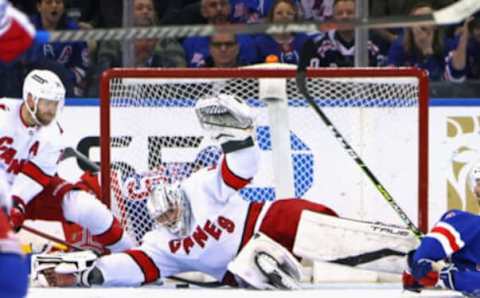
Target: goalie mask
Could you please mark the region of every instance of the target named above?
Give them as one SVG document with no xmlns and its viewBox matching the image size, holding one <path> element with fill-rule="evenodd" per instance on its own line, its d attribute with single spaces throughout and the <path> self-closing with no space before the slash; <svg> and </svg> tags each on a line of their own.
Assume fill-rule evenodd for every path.
<svg viewBox="0 0 480 298">
<path fill-rule="evenodd" d="M 190 233 L 191 213 L 190 204 L 179 184 L 168 185 L 160 184 L 153 187 L 151 196 L 147 203 L 147 208 L 151 216 L 155 223 L 165 227 L 173 234 L 179 237 L 185 237 Z"/>
</svg>

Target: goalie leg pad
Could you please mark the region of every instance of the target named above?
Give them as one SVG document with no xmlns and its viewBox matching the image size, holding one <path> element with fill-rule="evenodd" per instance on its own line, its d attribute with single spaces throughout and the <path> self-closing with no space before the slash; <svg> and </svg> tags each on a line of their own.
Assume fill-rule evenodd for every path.
<svg viewBox="0 0 480 298">
<path fill-rule="evenodd" d="M 240 284 L 245 283 L 250 286 L 257 289 L 272 289 L 276 288 L 285 289 L 296 289 L 300 288 L 299 283 L 302 278 L 302 266 L 289 251 L 264 234 L 258 233 L 251 239 L 234 260 L 229 263 L 228 268 L 241 282 Z"/>
<path fill-rule="evenodd" d="M 294 254 L 308 259 L 323 262 L 333 262 L 375 271 L 400 274 L 408 268 L 404 256 L 411 250 L 418 246 L 418 239 L 405 228 L 391 225 L 353 220 L 329 216 L 306 210 L 302 212 L 293 248 Z M 328 239 L 328 241 L 321 241 L 321 239 Z M 318 235 L 323 235 L 319 239 Z"/>
<path fill-rule="evenodd" d="M 91 251 L 80 251 L 80 252 L 34 255 L 32 258 L 32 282 L 45 286 L 90 286 L 88 276 L 95 266 L 97 255 Z"/>
</svg>

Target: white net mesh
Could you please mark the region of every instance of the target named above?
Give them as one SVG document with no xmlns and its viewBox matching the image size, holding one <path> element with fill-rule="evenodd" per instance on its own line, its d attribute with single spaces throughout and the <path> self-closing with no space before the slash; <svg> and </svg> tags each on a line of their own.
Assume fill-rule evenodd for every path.
<svg viewBox="0 0 480 298">
<path fill-rule="evenodd" d="M 110 168 L 112 208 L 120 218 L 125 228 L 139 240 L 153 225 L 146 211 L 145 203 L 152 185 L 161 182 L 173 182 L 182 180 L 199 168 L 216 164 L 221 156 L 221 150 L 210 143 L 204 136 L 196 119 L 193 108 L 198 97 L 222 93 L 233 94 L 246 101 L 257 113 L 257 142 L 262 151 L 262 163 L 258 174 L 251 185 L 240 193 L 247 200 L 271 200 L 275 198 L 274 175 L 284 175 L 272 171 L 271 129 L 265 102 L 259 99 L 259 78 L 195 78 L 195 74 L 185 71 L 183 79 L 165 77 L 160 69 L 156 78 L 143 78 L 139 72 L 138 77 L 111 79 L 109 86 L 111 150 L 111 165 L 102 165 Z M 388 77 L 340 78 L 333 79 L 316 77 L 308 79 L 308 90 L 337 128 L 415 223 L 419 211 L 417 207 L 418 195 L 418 156 L 419 98 L 418 79 L 414 77 L 399 77 L 389 78 Z M 332 206 L 342 216 L 371 220 L 379 220 L 391 223 L 401 223 L 383 198 L 321 121 L 299 92 L 293 78 L 282 80 L 287 91 L 291 149 L 291 159 L 283 162 L 293 164 L 294 196 L 306 198 Z"/>
</svg>

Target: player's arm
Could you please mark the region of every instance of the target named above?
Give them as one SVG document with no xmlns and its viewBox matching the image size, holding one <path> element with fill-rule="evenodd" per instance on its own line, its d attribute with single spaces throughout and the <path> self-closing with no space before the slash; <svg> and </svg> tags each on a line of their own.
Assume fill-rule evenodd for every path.
<svg viewBox="0 0 480 298">
<path fill-rule="evenodd" d="M 29 202 L 49 185 L 52 178 L 56 173 L 61 153 L 59 146 L 56 146 L 48 142 L 39 144 L 38 155 L 29 160 L 24 160 L 19 173 L 15 179 L 9 193 L 9 196 L 12 200 L 13 208 L 11 209 L 10 216 L 14 229 L 18 230 L 23 223 L 26 206 Z"/>
<path fill-rule="evenodd" d="M 430 232 L 424 236 L 414 256 L 415 263 L 421 259 L 428 259 L 436 261 L 448 258 L 453 254 L 459 251 L 470 242 L 480 235 L 480 216 L 465 211 L 457 210 L 448 210 L 433 227 Z"/>
<path fill-rule="evenodd" d="M 408 257 L 408 263 L 410 272 L 414 279 L 424 286 L 429 286 L 434 285 L 439 276 L 442 280 L 449 279 L 454 270 L 454 265 L 443 262 L 455 253 L 459 251 L 466 245 L 478 236 L 480 232 L 480 217 L 471 213 L 459 210 L 448 210 L 440 219 L 431 230 L 422 239 L 420 244 L 416 250 L 411 252 Z"/>
<path fill-rule="evenodd" d="M 0 0 L 0 61 L 8 63 L 12 61 L 28 49 L 31 45 L 34 39 L 35 33 L 35 29 L 26 16 L 21 12 L 4 0 Z"/>
<path fill-rule="evenodd" d="M 247 185 L 252 179 L 258 170 L 259 158 L 259 150 L 254 141 L 254 117 L 253 113 L 246 103 L 237 99 L 233 96 L 224 94 L 220 94 L 215 96 L 202 99 L 197 103 L 196 110 L 197 116 L 203 129 L 210 134 L 210 137 L 221 145 L 224 155 L 221 162 L 213 172 L 209 175 L 210 185 L 220 192 L 216 199 L 228 200 L 228 197 Z"/>
<path fill-rule="evenodd" d="M 471 17 L 465 21 L 461 29 L 459 36 L 458 41 L 455 45 L 454 49 L 449 52 L 446 58 L 445 75 L 445 79 L 449 81 L 458 82 L 462 82 L 466 79 L 467 59 L 467 50 L 469 38 L 469 23 L 474 19 Z M 444 45 L 451 47 L 449 45 Z"/>
</svg>

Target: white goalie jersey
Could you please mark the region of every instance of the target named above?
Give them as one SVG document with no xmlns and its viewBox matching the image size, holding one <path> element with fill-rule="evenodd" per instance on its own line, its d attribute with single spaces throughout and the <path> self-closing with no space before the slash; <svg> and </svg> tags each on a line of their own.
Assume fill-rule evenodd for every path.
<svg viewBox="0 0 480 298">
<path fill-rule="evenodd" d="M 255 146 L 226 154 L 220 165 L 214 168 L 206 168 L 197 172 L 181 183 L 181 187 L 184 191 L 191 205 L 192 218 L 190 224 L 190 236 L 179 239 L 165 228 L 156 229 L 146 234 L 143 243 L 138 249 L 130 250 L 125 253 L 102 257 L 98 261 L 96 265 L 102 273 L 104 278 L 104 285 L 137 285 L 154 281 L 160 277 L 167 277 L 181 272 L 196 271 L 207 273 L 219 280 L 223 279 L 229 263 L 257 227 L 255 223 L 261 222 L 262 214 L 239 195 L 238 190 L 248 184 L 257 170 L 259 159 L 259 149 Z"/>
</svg>

